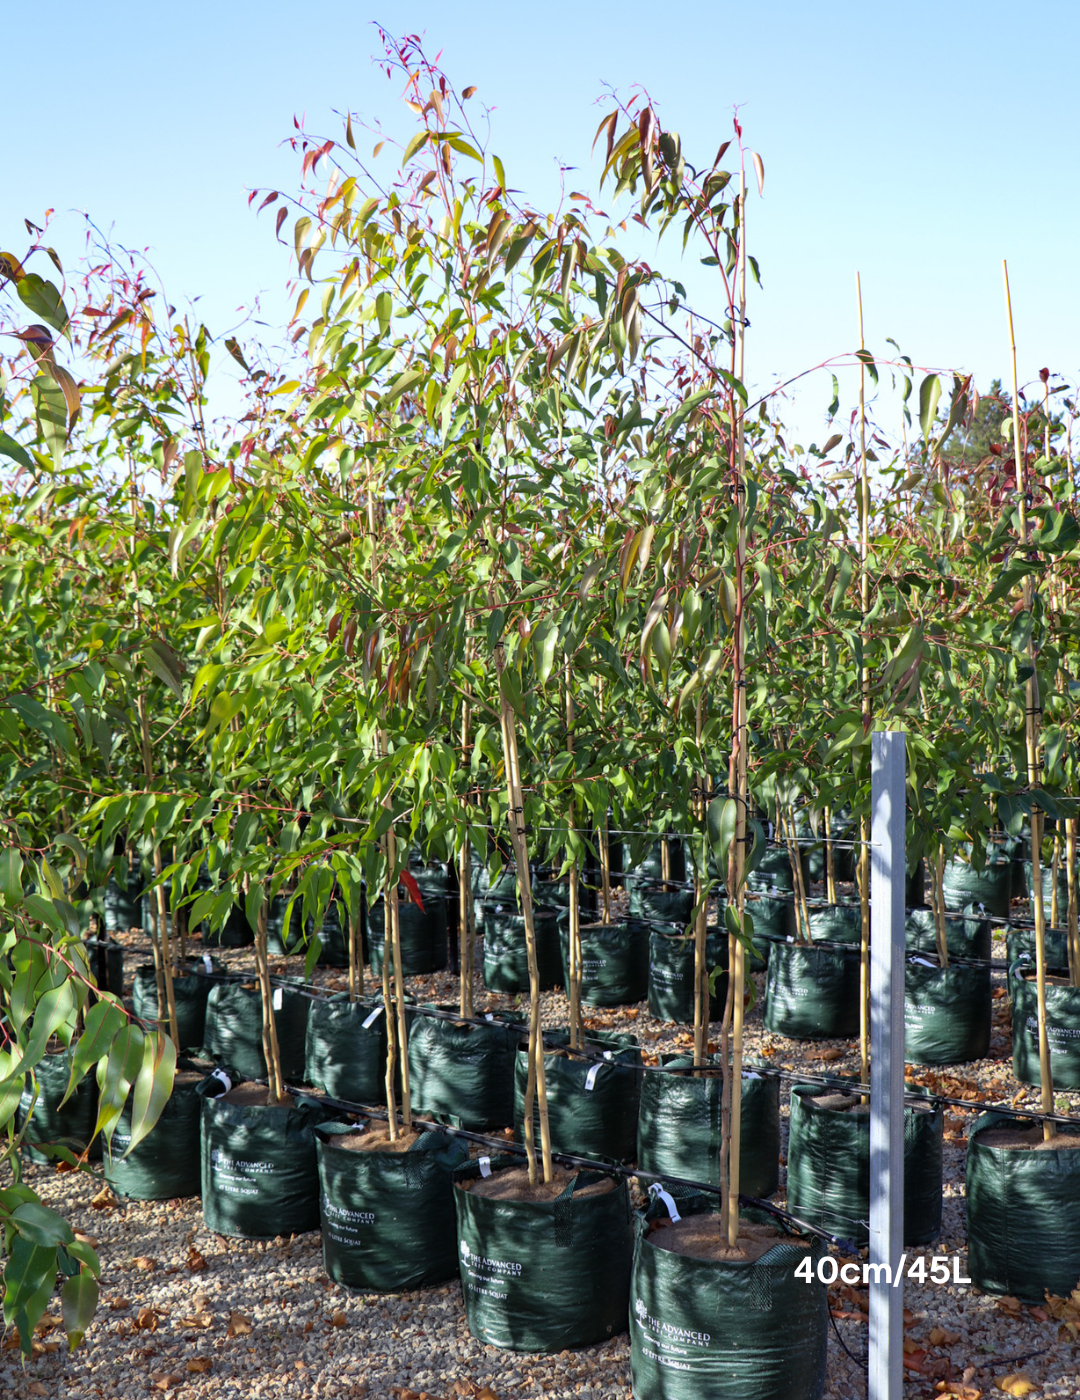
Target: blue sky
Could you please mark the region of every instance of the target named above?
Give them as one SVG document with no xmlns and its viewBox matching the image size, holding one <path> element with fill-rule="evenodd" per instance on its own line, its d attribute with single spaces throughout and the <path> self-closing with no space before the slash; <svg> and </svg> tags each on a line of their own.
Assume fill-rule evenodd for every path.
<svg viewBox="0 0 1080 1400">
<path fill-rule="evenodd" d="M 594 189 L 600 171 L 589 155 L 604 86 L 645 85 L 692 160 L 711 160 L 738 103 L 747 140 L 765 159 L 765 198 L 750 209 L 752 242 L 765 282 L 752 304 L 747 377 L 761 389 L 855 345 L 855 271 L 862 274 L 868 344 L 884 355 L 889 335 L 920 365 L 973 370 L 980 386 L 1008 370 L 999 260 L 1009 257 L 1022 382 L 1046 365 L 1073 380 L 1080 374 L 1080 282 L 1076 274 L 1078 96 L 1075 74 L 1080 4 L 914 3 L 899 7 L 836 0 L 639 4 L 599 7 L 554 0 L 542 7 L 499 4 L 367 3 L 192 0 L 181 6 L 59 0 L 43 19 L 39 6 L 6 7 L 3 43 L 23 76 L 4 93 L 6 141 L 0 201 L 0 247 L 23 251 L 22 219 L 56 208 L 52 239 L 67 262 L 82 251 L 81 210 L 127 245 L 148 249 L 175 303 L 193 298 L 212 332 L 221 337 L 259 297 L 263 318 L 275 328 L 287 318 L 288 253 L 246 203 L 251 187 L 295 188 L 297 158 L 281 144 L 300 113 L 314 130 L 337 135 L 336 109 L 396 121 L 399 91 L 373 65 L 376 19 L 395 32 L 422 32 L 457 87 L 473 84 L 493 110 L 493 143 L 513 181 L 541 205 L 557 191 L 557 163 L 576 166 L 575 186 Z M 803 383 L 785 414 L 805 440 L 820 435 L 832 386 L 820 376 Z M 713 288 L 697 273 L 693 286 L 707 303 Z"/>
</svg>

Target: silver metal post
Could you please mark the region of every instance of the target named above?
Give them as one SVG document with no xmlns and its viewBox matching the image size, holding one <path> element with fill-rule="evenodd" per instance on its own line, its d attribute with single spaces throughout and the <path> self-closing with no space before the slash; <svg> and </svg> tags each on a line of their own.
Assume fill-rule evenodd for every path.
<svg viewBox="0 0 1080 1400">
<path fill-rule="evenodd" d="M 871 1021 L 869 1264 L 889 1267 L 870 1271 L 869 1307 L 868 1400 L 903 1400 L 902 1372 L 904 1284 L 896 1281 L 903 1253 L 904 1146 L 904 976 L 906 871 L 905 854 L 905 796 L 906 762 L 905 735 L 901 732 L 874 732 L 871 737 Z"/>
</svg>

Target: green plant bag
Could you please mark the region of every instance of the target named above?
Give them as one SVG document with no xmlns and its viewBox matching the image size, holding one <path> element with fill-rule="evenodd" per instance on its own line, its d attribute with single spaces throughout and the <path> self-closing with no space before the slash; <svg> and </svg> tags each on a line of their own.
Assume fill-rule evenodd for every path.
<svg viewBox="0 0 1080 1400">
<path fill-rule="evenodd" d="M 707 1065 L 715 1067 L 715 1074 L 693 1075 L 693 1056 L 666 1055 L 661 1057 L 662 1068 L 646 1070 L 642 1083 L 638 1121 L 637 1166 L 643 1171 L 674 1176 L 718 1186 L 722 1087 L 718 1060 L 710 1059 Z M 775 1074 L 754 1066 L 743 1070 L 741 1090 L 740 1193 L 765 1200 L 778 1190 L 781 1137 L 779 1079 Z"/>
<path fill-rule="evenodd" d="M 452 1172 L 468 1158 L 467 1145 L 441 1131 L 426 1131 L 404 1152 L 350 1150 L 337 1145 L 339 1137 L 362 1130 L 359 1124 L 330 1122 L 316 1130 L 324 1267 L 331 1280 L 367 1292 L 387 1292 L 425 1288 L 455 1277 L 458 1259 Z"/>
<path fill-rule="evenodd" d="M 375 1105 L 385 1102 L 385 1082 L 387 1047 L 386 1019 L 381 998 L 362 998 L 352 1003 L 344 992 L 327 999 L 312 999 L 306 1028 L 304 1081 L 331 1096 L 351 1103 Z"/>
<path fill-rule="evenodd" d="M 449 880 L 446 868 L 442 864 L 412 865 L 410 871 L 421 893 L 425 912 L 432 922 L 435 950 L 435 970 L 441 970 L 448 965 L 448 918 Z"/>
<path fill-rule="evenodd" d="M 613 850 L 618 849 L 620 870 L 628 885 L 636 880 L 660 881 L 663 877 L 662 842 L 648 837 L 618 840 L 613 832 L 609 838 Z M 679 883 L 686 878 L 687 868 L 683 841 L 676 837 L 667 837 L 669 860 L 668 879 Z"/>
<path fill-rule="evenodd" d="M 1068 1091 L 1080 1089 L 1080 989 L 1069 985 L 1054 985 L 1048 982 L 1046 986 L 1047 1035 L 1052 1079 L 1055 1089 Z M 1040 1080 L 1036 986 L 1024 973 L 1028 971 L 1034 979 L 1034 962 L 1022 958 L 1010 965 L 1009 980 L 1012 997 L 1012 1034 L 1014 1075 L 1020 1083 L 1038 1085 Z"/>
<path fill-rule="evenodd" d="M 503 1350 L 548 1353 L 573 1350 L 604 1341 L 626 1330 L 633 1237 L 626 1180 L 617 1180 L 612 1191 L 590 1197 L 577 1196 L 575 1190 L 604 1178 L 602 1171 L 577 1172 L 560 1197 L 540 1202 L 493 1200 L 461 1189 L 461 1183 L 478 1179 L 483 1169 L 480 1161 L 460 1167 L 454 1174 L 460 1274 L 467 1322 L 472 1337 Z M 499 1156 L 490 1159 L 491 1170 L 523 1165 L 524 1158 Z"/>
<path fill-rule="evenodd" d="M 1057 875 L 1057 887 L 1059 910 L 1059 921 L 1064 924 L 1067 916 L 1068 902 L 1068 878 L 1067 863 L 1063 852 Z M 1054 875 L 1052 863 L 1044 861 L 1040 865 L 1046 921 L 1049 922 L 1054 888 Z M 1033 902 L 1034 897 L 1033 868 L 1030 858 L 1020 862 L 1020 882 L 1015 892 Z M 1080 863 L 1078 863 L 1077 878 L 1080 883 Z"/>
<path fill-rule="evenodd" d="M 425 907 L 422 911 L 418 906 L 405 900 L 403 888 L 399 896 L 399 918 L 402 970 L 404 976 L 425 975 L 445 967 L 447 958 L 445 943 L 445 922 L 442 926 L 442 940 L 440 945 L 440 925 L 436 917 Z M 385 906 L 381 898 L 368 909 L 368 936 L 370 963 L 373 974 L 381 977 L 385 932 Z"/>
<path fill-rule="evenodd" d="M 487 865 L 478 862 L 473 869 L 473 892 L 474 918 L 477 934 L 485 931 L 486 904 L 510 906 L 516 911 L 518 902 L 516 869 L 511 865 L 503 866 L 492 881 Z"/>
<path fill-rule="evenodd" d="M 943 883 L 946 907 L 951 910 L 963 910 L 968 906 L 982 906 L 986 913 L 993 917 L 1008 919 L 1012 894 L 1012 861 L 1006 856 L 999 855 L 990 848 L 986 854 L 985 868 L 979 872 L 966 860 L 954 858 L 946 862 Z"/>
<path fill-rule="evenodd" d="M 262 1014 L 259 987 L 225 981 L 213 987 L 207 1000 L 204 1045 L 208 1055 L 218 1063 L 232 1066 L 246 1079 L 265 1078 L 267 1071 L 262 1045 Z M 307 1021 L 312 1003 L 311 996 L 296 986 L 287 985 L 280 979 L 274 979 L 273 1006 L 283 1077 L 293 1083 L 303 1082 L 305 1074 Z"/>
<path fill-rule="evenodd" d="M 193 1049 L 203 1046 L 207 1002 L 212 988 L 225 971 L 225 965 L 208 954 L 209 970 L 201 957 L 186 959 L 186 976 L 174 978 L 173 987 L 179 1045 L 183 1049 Z M 154 964 L 140 964 L 133 976 L 132 1003 L 135 1016 L 152 1024 L 153 1028 L 164 1029 L 164 1021 L 160 1021 L 156 975 Z"/>
<path fill-rule="evenodd" d="M 915 1064 L 950 1065 L 982 1058 L 989 1052 L 992 1020 L 991 970 L 988 966 L 953 961 L 944 970 L 935 962 L 929 965 L 925 955 L 908 956 L 905 966 L 905 1058 Z"/>
<path fill-rule="evenodd" d="M 694 1019 L 694 987 L 695 945 L 693 936 L 652 928 L 649 939 L 648 1003 L 649 1013 L 659 1019 L 692 1025 Z M 713 927 L 708 931 L 706 943 L 706 963 L 710 974 L 716 966 L 726 968 L 728 951 L 727 935 Z M 709 1021 L 720 1019 L 727 991 L 727 974 L 726 970 L 716 980 L 709 1002 Z"/>
<path fill-rule="evenodd" d="M 346 912 L 338 899 L 332 899 L 328 905 L 318 937 L 322 946 L 318 960 L 318 965 L 339 968 L 347 968 L 349 963 L 349 941 Z M 366 962 L 365 950 L 366 942 L 366 910 L 361 900 L 357 933 L 360 943 L 360 961 Z"/>
<path fill-rule="evenodd" d="M 663 1231 L 649 1234 L 653 1223 L 669 1218 L 668 1209 L 656 1199 L 636 1219 L 630 1307 L 631 1361 L 634 1400 L 821 1400 L 825 1387 L 829 1323 L 827 1289 L 815 1272 L 824 1247 L 816 1238 L 808 1244 L 781 1241 L 755 1262 L 700 1260 L 657 1247 Z M 715 1200 L 701 1194 L 674 1199 L 680 1217 L 715 1211 Z M 813 1282 L 795 1276 L 796 1267 L 809 1258 Z M 743 1218 L 769 1221 L 763 1213 L 746 1211 Z"/>
<path fill-rule="evenodd" d="M 636 1155 L 638 1112 L 643 1062 L 640 1048 L 629 1035 L 593 1034 L 586 1036 L 585 1047 L 593 1056 L 602 1055 L 602 1059 L 546 1052 L 544 1062 L 552 1151 L 622 1162 L 632 1161 Z M 518 1048 L 514 1072 L 514 1136 L 523 1140 L 524 1108 L 528 1074 L 528 1050 Z M 568 1044 L 569 1032 L 544 1030 L 545 1044 Z M 534 1141 L 539 1142 L 539 1109 L 534 1103 Z"/>
<path fill-rule="evenodd" d="M 859 945 L 861 938 L 861 906 L 857 904 L 844 904 L 830 905 L 822 901 L 807 900 L 810 927 L 809 931 L 811 940 Z M 793 938 L 798 937 L 798 914 L 796 901 L 792 900 L 787 905 L 787 935 Z"/>
<path fill-rule="evenodd" d="M 478 1132 L 510 1126 L 513 1120 L 513 1057 L 522 1030 L 500 1021 L 478 1023 L 418 1014 L 409 1035 L 410 1097 L 414 1113 L 436 1119 L 462 1129 Z"/>
<path fill-rule="evenodd" d="M 856 851 L 851 844 L 843 844 L 858 838 L 858 827 L 849 814 L 832 813 L 829 834 L 834 843 L 833 852 L 834 879 L 838 882 L 851 882 L 855 881 Z M 824 818 L 822 814 L 816 844 L 803 846 L 810 881 L 825 884 L 827 875 L 827 860 Z M 796 815 L 796 831 L 800 839 L 815 837 L 805 812 L 801 810 Z"/>
<path fill-rule="evenodd" d="M 102 897 L 103 921 L 105 934 L 128 933 L 131 928 L 145 926 L 142 914 L 142 898 L 143 880 L 129 877 L 126 887 L 115 879 L 109 879 Z"/>
<path fill-rule="evenodd" d="M 302 1233 L 320 1228 L 319 1185 L 314 1129 L 331 1116 L 328 1110 L 308 1099 L 298 1098 L 293 1106 L 228 1104 L 223 1097 L 202 1098 L 200 1148 L 202 1208 L 206 1226 L 217 1234 L 256 1239 Z"/>
<path fill-rule="evenodd" d="M 102 991 L 107 991 L 122 999 L 124 995 L 124 948 L 110 939 L 99 939 L 94 943 L 86 943 L 85 948 L 88 963 L 98 988 Z"/>
<path fill-rule="evenodd" d="M 1044 931 L 1044 948 L 1048 972 L 1068 976 L 1068 929 L 1046 927 Z M 1007 961 L 1010 968 L 1017 960 L 1026 955 L 1034 962 L 1035 956 L 1035 934 L 1033 925 L 1011 925 L 1006 936 Z M 1009 982 L 1010 997 L 1012 993 L 1012 978 Z"/>
<path fill-rule="evenodd" d="M 247 919 L 242 902 L 232 906 L 221 927 L 216 930 L 212 929 L 208 921 L 203 921 L 200 926 L 201 935 L 203 946 L 207 948 L 240 948 L 254 945 L 254 933 Z"/>
<path fill-rule="evenodd" d="M 668 923 L 685 930 L 690 924 L 695 901 L 693 889 L 672 884 L 665 885 L 657 881 L 628 881 L 630 918 L 655 923 Z"/>
<path fill-rule="evenodd" d="M 308 942 L 314 931 L 313 919 L 301 919 L 301 901 L 294 904 L 287 926 L 286 919 L 289 903 L 289 896 L 279 895 L 270 901 L 267 911 L 267 952 L 272 957 L 291 956 L 305 952 Z"/>
<path fill-rule="evenodd" d="M 757 972 L 765 970 L 772 940 L 786 938 L 791 904 L 790 898 L 747 894 L 745 900 L 745 910 L 753 918 L 753 936 L 756 954 L 747 957 L 747 971 Z M 721 914 L 726 906 L 726 901 L 721 901 Z"/>
<path fill-rule="evenodd" d="M 989 1128 L 1013 1126 L 1018 1120 L 1000 1113 L 981 1114 L 970 1131 L 966 1156 L 965 1206 L 968 1249 L 967 1272 L 976 1286 L 987 1292 L 1012 1295 L 1028 1303 L 1045 1303 L 1045 1293 L 1068 1297 L 1080 1278 L 1080 1144 L 1069 1148 L 1012 1149 L 980 1143 L 980 1135 Z M 1070 1126 L 1067 1137 L 1076 1144 L 1078 1135 Z M 1058 1124 L 1056 1133 L 1063 1134 L 1063 1125 Z"/>
<path fill-rule="evenodd" d="M 746 889 L 755 893 L 778 894 L 794 894 L 794 876 L 787 846 L 781 844 L 767 846 L 755 868 L 748 873 L 746 879 Z M 804 888 L 808 889 L 810 882 L 809 862 L 805 848 L 800 848 Z"/>
<path fill-rule="evenodd" d="M 69 1081 L 74 1047 L 77 1042 L 71 1048 L 46 1053 L 33 1070 L 37 1080 L 36 1100 L 30 1076 L 26 1079 L 16 1116 L 17 1128 L 21 1128 L 32 1108 L 32 1116 L 23 1141 L 23 1149 L 34 1163 L 50 1163 L 55 1160 L 48 1152 L 39 1150 L 36 1145 L 56 1144 L 79 1155 L 90 1141 L 96 1125 L 98 1101 L 96 1078 L 91 1071 L 81 1081 L 70 1099 L 61 1106 Z M 91 1152 L 92 1157 L 101 1156 L 99 1139 Z"/>
<path fill-rule="evenodd" d="M 972 905 L 961 914 L 947 914 L 945 920 L 947 950 L 950 958 L 989 960 L 992 955 L 992 926 L 989 918 L 978 915 Z M 919 908 L 907 910 L 905 922 L 905 943 L 907 952 L 935 954 L 937 950 L 936 925 L 932 909 Z"/>
<path fill-rule="evenodd" d="M 485 913 L 483 959 L 483 982 L 488 990 L 513 994 L 530 991 L 524 921 L 514 905 L 492 904 L 488 902 Z M 534 906 L 533 914 L 536 939 L 540 990 L 550 990 L 560 985 L 562 976 L 557 919 L 555 911 Z"/>
<path fill-rule="evenodd" d="M 111 1143 L 104 1152 L 104 1176 L 118 1195 L 137 1200 L 167 1200 L 199 1195 L 201 1187 L 200 1130 L 202 1098 L 197 1091 L 199 1077 L 181 1063 L 171 1093 L 156 1124 L 132 1152 L 128 1152 L 134 1099 L 130 1096 L 113 1133 Z"/>
<path fill-rule="evenodd" d="M 787 1175 L 787 1208 L 797 1217 L 862 1247 L 869 1239 L 869 1187 L 870 1183 L 869 1112 L 835 1111 L 812 1102 L 812 1097 L 830 1092 L 821 1086 L 794 1085 L 791 1091 Z M 907 1105 L 904 1111 L 904 1245 L 919 1246 L 934 1242 L 941 1230 L 943 1109 L 926 1095 L 926 1108 Z"/>
<path fill-rule="evenodd" d="M 774 942 L 771 947 L 766 977 L 763 1023 L 766 1030 L 792 1038 L 851 1038 L 859 1031 L 859 988 L 860 964 L 858 947 L 837 949 L 787 942 Z"/>
<path fill-rule="evenodd" d="M 582 974 L 581 995 L 584 1004 L 605 1007 L 635 1004 L 644 1000 L 648 994 L 649 933 L 647 924 L 636 919 L 605 924 L 595 923 L 582 926 L 580 930 L 582 957 Z M 565 988 L 569 996 L 569 930 L 559 929 Z"/>
</svg>

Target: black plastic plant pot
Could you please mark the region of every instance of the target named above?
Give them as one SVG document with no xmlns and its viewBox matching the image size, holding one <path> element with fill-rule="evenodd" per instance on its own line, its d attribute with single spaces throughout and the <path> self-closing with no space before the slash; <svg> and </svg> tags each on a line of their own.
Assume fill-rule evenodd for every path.
<svg viewBox="0 0 1080 1400">
<path fill-rule="evenodd" d="M 172 1092 L 156 1124 L 135 1148 L 129 1152 L 133 1106 L 130 1095 L 104 1155 L 104 1176 L 117 1195 L 138 1200 L 168 1200 L 199 1195 L 201 1189 L 200 1130 L 202 1098 L 195 1090 L 203 1077 L 199 1072 L 181 1067 L 175 1076 Z"/>
<path fill-rule="evenodd" d="M 302 1233 L 320 1228 L 319 1185 L 314 1129 L 330 1115 L 311 1100 L 301 1099 L 291 1105 L 269 1105 L 264 1102 L 233 1101 L 236 1096 L 251 1097 L 243 1085 L 220 1098 L 203 1097 L 201 1116 L 201 1187 L 203 1214 L 207 1228 L 221 1235 L 255 1239 Z"/>
<path fill-rule="evenodd" d="M 693 888 L 670 883 L 651 881 L 628 881 L 630 918 L 656 923 L 669 923 L 683 930 L 689 926 L 694 908 L 694 893 Z"/>
<path fill-rule="evenodd" d="M 559 1050 L 545 1050 L 545 1075 L 551 1145 L 554 1152 L 628 1162 L 637 1155 L 638 1107 L 642 1076 L 642 1052 L 629 1035 L 593 1035 L 587 1037 L 584 1056 Z M 514 1123 L 517 1139 L 522 1140 L 528 1072 L 527 1048 L 518 1048 L 514 1073 Z M 569 1042 L 568 1032 L 544 1031 L 546 1046 Z M 538 1106 L 534 1104 L 534 1141 L 540 1142 Z"/>
<path fill-rule="evenodd" d="M 1047 1293 L 1068 1297 L 1080 1278 L 1080 1133 L 1057 1124 L 1055 1142 L 1069 1145 L 1042 1147 L 1042 1127 L 1000 1114 L 981 1114 L 970 1131 L 966 1157 L 965 1203 L 968 1250 L 967 1271 L 974 1284 L 986 1292 L 1011 1295 L 1030 1303 L 1043 1303 Z"/>
<path fill-rule="evenodd" d="M 654 928 L 649 937 L 648 1005 L 650 1014 L 659 1019 L 692 1025 L 694 1019 L 694 992 L 695 942 L 693 936 Z M 714 927 L 708 933 L 706 944 L 706 963 L 710 973 L 718 966 L 726 969 L 728 950 L 727 937 Z M 717 979 L 709 1000 L 709 1021 L 716 1021 L 722 1014 L 727 988 L 727 972 L 723 971 Z"/>
<path fill-rule="evenodd" d="M 68 1084 L 72 1063 L 73 1050 L 61 1049 L 46 1053 L 33 1070 L 37 1081 L 36 1099 L 31 1079 L 27 1077 L 20 1099 L 16 1117 L 17 1126 L 21 1128 L 29 1114 L 30 1118 L 23 1141 L 30 1160 L 37 1163 L 50 1163 L 56 1158 L 43 1148 L 49 1145 L 62 1147 L 76 1154 L 82 1153 L 90 1142 L 96 1125 L 98 1100 L 96 1080 L 92 1069 L 80 1082 L 72 1097 L 61 1106 Z M 91 1156 L 100 1156 L 100 1142 L 95 1140 Z"/>
<path fill-rule="evenodd" d="M 700 1258 L 661 1247 L 671 1229 L 655 1228 L 669 1213 L 658 1200 L 637 1216 L 630 1307 L 631 1363 L 634 1400 L 821 1400 L 825 1386 L 829 1322 L 827 1288 L 816 1276 L 823 1249 L 821 1241 L 786 1238 L 779 1224 L 777 1242 L 754 1261 Z M 719 1233 L 714 1199 L 699 1195 L 678 1200 L 675 1206 L 682 1219 L 712 1213 Z M 772 1224 L 763 1214 L 755 1218 Z"/>
<path fill-rule="evenodd" d="M 861 939 L 861 906 L 857 904 L 831 905 L 821 901 L 808 900 L 809 934 L 812 941 L 852 944 L 859 944 Z M 802 917 L 796 901 L 787 902 L 787 936 L 798 937 L 798 924 Z"/>
<path fill-rule="evenodd" d="M 414 1113 L 475 1132 L 510 1126 L 513 1120 L 513 1057 L 521 1029 L 499 1021 L 471 1021 L 420 1013 L 415 1018 L 409 1036 L 410 1097 Z"/>
<path fill-rule="evenodd" d="M 1047 927 L 1044 931 L 1044 947 L 1047 971 L 1054 974 L 1068 976 L 1068 933 L 1066 928 L 1055 928 Z M 1019 959 L 1027 955 L 1034 963 L 1035 955 L 1035 933 L 1033 925 L 1011 925 L 1006 936 L 1007 961 L 1010 967 Z M 1012 979 L 1010 978 L 1010 996 L 1012 992 Z"/>
<path fill-rule="evenodd" d="M 487 990 L 512 994 L 530 991 L 524 919 L 512 903 L 492 905 L 489 901 L 485 911 L 483 958 L 483 982 Z M 537 949 L 537 958 L 541 990 L 551 990 L 561 985 L 562 973 L 556 911 L 534 906 L 533 915 Z"/>
<path fill-rule="evenodd" d="M 944 874 L 944 891 L 946 907 L 951 910 L 963 910 L 968 906 L 982 906 L 986 914 L 996 918 L 1008 919 L 1012 894 L 1012 861 L 990 848 L 986 853 L 985 867 L 979 872 L 966 860 L 955 858 L 946 863 Z"/>
<path fill-rule="evenodd" d="M 262 1010 L 258 985 L 235 982 L 222 982 L 213 987 L 207 1000 L 204 1043 L 208 1055 L 220 1064 L 232 1066 L 246 1079 L 264 1078 L 267 1072 L 262 1043 Z M 290 1082 L 303 1082 L 306 1069 L 306 1035 L 308 1018 L 313 998 L 299 986 L 290 986 L 276 978 L 272 991 L 273 1009 L 283 1076 Z"/>
<path fill-rule="evenodd" d="M 1047 1035 L 1052 1079 L 1056 1090 L 1080 1090 L 1080 990 L 1061 978 L 1046 984 Z M 1029 1084 L 1040 1084 L 1040 1072 L 1036 989 L 1034 963 L 1025 957 L 1014 962 L 1008 971 L 1012 1003 L 1013 1070 L 1018 1082 Z"/>
<path fill-rule="evenodd" d="M 144 926 L 141 906 L 143 883 L 141 879 L 129 877 L 127 884 L 123 885 L 113 878 L 108 881 L 102 899 L 104 932 L 108 935 L 127 933 L 131 928 Z"/>
<path fill-rule="evenodd" d="M 463 1188 L 481 1178 L 482 1172 L 522 1167 L 522 1158 L 499 1155 L 488 1163 L 472 1162 L 454 1173 L 460 1275 L 469 1332 L 479 1341 L 505 1350 L 540 1353 L 574 1350 L 605 1341 L 626 1330 L 633 1239 L 627 1182 L 592 1170 L 570 1175 L 562 1192 L 541 1200 L 496 1199 Z"/>
<path fill-rule="evenodd" d="M 824 1089 L 819 1085 L 794 1085 L 791 1091 L 787 1175 L 787 1208 L 799 1218 L 863 1247 L 869 1239 L 870 1150 L 868 1105 L 857 1109 L 842 1103 L 855 1097 L 845 1091 Z M 904 1112 L 904 1244 L 920 1247 L 936 1240 L 941 1231 L 943 1114 L 942 1106 L 927 1096 L 925 1104 L 906 1104 Z"/>
<path fill-rule="evenodd" d="M 325 1123 L 316 1130 L 324 1267 L 332 1281 L 368 1292 L 392 1292 L 433 1286 L 454 1277 L 459 1263 L 452 1172 L 467 1159 L 468 1151 L 462 1142 L 436 1130 L 422 1133 L 405 1152 L 351 1147 L 365 1129 L 355 1123 Z"/>
<path fill-rule="evenodd" d="M 982 1058 L 989 1052 L 992 1020 L 991 968 L 987 965 L 953 962 L 943 969 L 925 954 L 908 956 L 905 968 L 905 1058 L 911 1062 L 932 1065 L 951 1065 Z"/>
<path fill-rule="evenodd" d="M 988 917 L 978 915 L 972 906 L 966 912 L 947 914 L 945 918 L 946 946 L 950 958 L 989 960 L 992 954 L 992 925 Z M 905 924 L 905 943 L 908 953 L 937 953 L 936 923 L 932 909 L 915 908 L 907 910 Z"/>
<path fill-rule="evenodd" d="M 638 1118 L 637 1164 L 640 1170 L 719 1186 L 722 1079 L 719 1062 L 711 1059 L 701 1072 L 695 1073 L 692 1056 L 662 1056 L 662 1067 L 644 1072 Z M 764 1200 L 779 1190 L 779 1168 L 781 1139 L 779 1081 L 777 1075 L 756 1067 L 743 1070 L 741 1088 L 740 1193 Z"/>
<path fill-rule="evenodd" d="M 582 961 L 581 999 L 585 1004 L 601 1008 L 635 1004 L 644 1000 L 648 994 L 649 938 L 648 925 L 639 920 L 626 920 L 605 925 L 598 923 L 583 925 L 580 930 Z M 565 987 L 569 995 L 569 930 L 559 928 Z"/>
<path fill-rule="evenodd" d="M 795 1039 L 850 1038 L 858 1033 L 860 960 L 858 947 L 835 949 L 813 944 L 774 942 L 771 948 L 766 976 L 763 1023 L 766 1030 Z"/>
<path fill-rule="evenodd" d="M 306 1029 L 304 1082 L 335 1098 L 357 1104 L 379 1104 L 384 1102 L 387 1047 L 386 1017 L 381 999 L 362 998 L 352 1003 L 344 992 L 326 1000 L 315 998 L 311 1002 Z"/>
<path fill-rule="evenodd" d="M 176 1009 L 178 1040 L 181 1049 L 193 1049 L 203 1046 L 207 1003 L 213 986 L 226 973 L 225 964 L 207 954 L 199 957 L 188 958 L 184 965 L 184 975 L 173 979 L 174 1004 Z M 150 963 L 140 965 L 133 976 L 132 1001 L 135 1016 L 159 1029 L 164 1027 L 164 1009 L 159 1009 L 155 966 Z"/>
<path fill-rule="evenodd" d="M 402 970 L 404 976 L 425 975 L 445 967 L 447 958 L 445 931 L 445 910 L 442 923 L 428 910 L 426 902 L 423 910 L 407 900 L 403 886 L 399 891 L 399 918 Z M 381 976 L 385 937 L 385 907 L 384 900 L 380 899 L 369 908 L 368 923 L 368 940 L 371 970 L 377 976 Z"/>
</svg>

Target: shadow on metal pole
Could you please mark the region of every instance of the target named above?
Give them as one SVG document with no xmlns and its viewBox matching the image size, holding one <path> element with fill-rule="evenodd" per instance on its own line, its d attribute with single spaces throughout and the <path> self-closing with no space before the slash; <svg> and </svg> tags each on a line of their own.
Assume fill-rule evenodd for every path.
<svg viewBox="0 0 1080 1400">
<path fill-rule="evenodd" d="M 871 1037 L 869 1263 L 888 1267 L 870 1270 L 868 1384 L 868 1400 L 902 1400 L 904 1282 L 898 1275 L 903 1257 L 904 1145 L 904 968 L 906 868 L 905 849 L 906 746 L 904 732 L 876 732 L 871 735 L 872 799 L 871 840 Z"/>
</svg>

